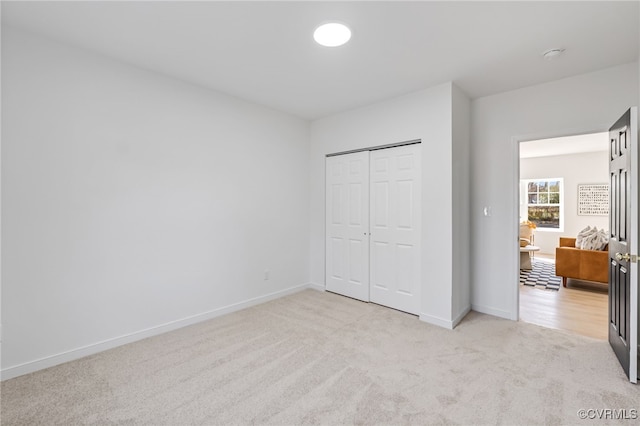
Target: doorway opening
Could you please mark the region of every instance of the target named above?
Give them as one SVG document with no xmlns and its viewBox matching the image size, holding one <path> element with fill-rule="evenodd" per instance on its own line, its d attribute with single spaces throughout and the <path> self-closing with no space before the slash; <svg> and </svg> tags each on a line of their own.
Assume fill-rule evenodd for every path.
<svg viewBox="0 0 640 426">
<path fill-rule="evenodd" d="M 607 340 L 608 320 L 608 253 L 605 247 L 609 229 L 608 202 L 609 161 L 608 156 L 608 133 L 605 132 L 519 142 L 519 204 L 517 209 L 520 225 L 519 292 L 519 320 L 545 327 L 564 330 L 603 340 Z"/>
</svg>

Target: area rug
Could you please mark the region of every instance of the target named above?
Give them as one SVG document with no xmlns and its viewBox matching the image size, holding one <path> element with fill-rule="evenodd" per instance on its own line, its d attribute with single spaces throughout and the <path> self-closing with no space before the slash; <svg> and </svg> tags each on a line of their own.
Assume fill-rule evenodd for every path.
<svg viewBox="0 0 640 426">
<path fill-rule="evenodd" d="M 559 290 L 562 278 L 555 275 L 555 263 L 550 260 L 534 259 L 532 261 L 532 270 L 520 269 L 520 284 L 531 286 L 542 289 Z"/>
</svg>

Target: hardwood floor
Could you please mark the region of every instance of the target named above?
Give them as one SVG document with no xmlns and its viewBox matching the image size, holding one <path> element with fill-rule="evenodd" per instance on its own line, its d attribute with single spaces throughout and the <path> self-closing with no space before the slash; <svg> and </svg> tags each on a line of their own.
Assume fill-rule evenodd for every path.
<svg viewBox="0 0 640 426">
<path fill-rule="evenodd" d="M 527 286 L 520 285 L 520 321 L 527 322 L 550 328 L 565 330 L 578 334 L 599 339 L 606 340 L 608 331 L 608 299 L 606 287 L 598 284 L 569 279 L 566 288 L 560 287 L 560 291 L 550 290 L 543 290 Z"/>
</svg>

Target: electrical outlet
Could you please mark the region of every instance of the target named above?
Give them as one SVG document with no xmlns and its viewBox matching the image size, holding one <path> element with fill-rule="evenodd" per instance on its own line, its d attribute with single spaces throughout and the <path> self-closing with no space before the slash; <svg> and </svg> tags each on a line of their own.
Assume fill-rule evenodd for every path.
<svg viewBox="0 0 640 426">
<path fill-rule="evenodd" d="M 269 280 L 269 270 L 265 270 L 264 273 L 264 280 Z"/>
</svg>

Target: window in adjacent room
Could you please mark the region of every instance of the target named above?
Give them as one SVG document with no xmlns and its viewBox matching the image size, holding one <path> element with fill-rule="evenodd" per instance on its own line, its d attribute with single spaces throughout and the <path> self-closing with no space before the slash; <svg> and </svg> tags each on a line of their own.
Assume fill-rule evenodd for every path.
<svg viewBox="0 0 640 426">
<path fill-rule="evenodd" d="M 524 181 L 526 190 L 527 216 L 528 220 L 536 224 L 537 229 L 563 230 L 563 210 L 562 206 L 563 198 L 563 182 L 562 178 L 551 178 L 547 179 L 537 179 Z"/>
</svg>

